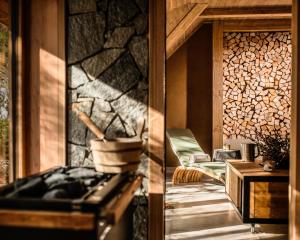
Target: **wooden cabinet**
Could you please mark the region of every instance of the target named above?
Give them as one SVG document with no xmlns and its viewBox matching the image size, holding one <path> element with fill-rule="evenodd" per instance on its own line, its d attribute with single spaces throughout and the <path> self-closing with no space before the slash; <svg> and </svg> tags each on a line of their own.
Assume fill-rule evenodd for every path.
<svg viewBox="0 0 300 240">
<path fill-rule="evenodd" d="M 262 167 L 256 163 L 252 162 L 244 162 L 240 160 L 232 160 L 227 161 L 226 172 L 226 192 L 231 201 L 232 202 L 244 223 L 288 223 L 288 191 L 289 179 L 288 170 L 275 170 L 272 172 L 267 172 L 263 171 Z"/>
</svg>

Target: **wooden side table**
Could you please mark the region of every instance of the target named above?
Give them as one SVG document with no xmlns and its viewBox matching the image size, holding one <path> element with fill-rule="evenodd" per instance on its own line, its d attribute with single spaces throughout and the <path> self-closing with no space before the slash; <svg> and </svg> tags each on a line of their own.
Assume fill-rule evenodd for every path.
<svg viewBox="0 0 300 240">
<path fill-rule="evenodd" d="M 271 172 L 265 172 L 261 166 L 254 162 L 246 162 L 239 160 L 228 160 L 226 167 L 226 182 L 225 186 L 226 192 L 231 201 L 238 213 L 244 223 L 251 223 L 251 232 L 254 232 L 255 223 L 269 223 L 274 224 L 279 223 L 281 224 L 288 223 L 288 196 L 289 174 L 288 170 L 275 170 Z"/>
</svg>

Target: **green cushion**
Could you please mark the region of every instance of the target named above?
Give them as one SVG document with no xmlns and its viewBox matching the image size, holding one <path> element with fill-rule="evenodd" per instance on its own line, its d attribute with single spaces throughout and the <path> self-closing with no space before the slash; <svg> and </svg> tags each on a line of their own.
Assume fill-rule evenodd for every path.
<svg viewBox="0 0 300 240">
<path fill-rule="evenodd" d="M 167 129 L 167 136 L 170 142 L 171 147 L 174 153 L 178 158 L 182 166 L 189 166 L 189 159 L 191 155 L 204 153 L 204 152 L 196 140 L 190 129 Z"/>
<path fill-rule="evenodd" d="M 225 173 L 226 163 L 222 162 L 205 162 L 201 163 L 193 164 L 193 167 L 198 167 L 204 170 L 205 170 L 205 172 L 209 173 L 209 175 L 213 176 L 217 179 L 224 179 L 225 175 Z"/>
<path fill-rule="evenodd" d="M 205 153 L 199 145 L 190 129 L 167 129 L 167 137 L 169 140 L 172 149 L 174 153 L 178 158 L 182 166 L 188 167 L 192 167 L 201 168 L 204 172 L 213 177 L 217 179 L 224 179 L 225 173 L 225 166 L 226 166 L 224 162 L 212 162 L 190 163 L 189 159 L 191 155 Z"/>
</svg>

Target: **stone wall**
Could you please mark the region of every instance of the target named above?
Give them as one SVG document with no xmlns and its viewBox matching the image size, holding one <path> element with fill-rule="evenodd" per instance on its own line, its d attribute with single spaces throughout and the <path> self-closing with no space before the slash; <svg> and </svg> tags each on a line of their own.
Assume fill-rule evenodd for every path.
<svg viewBox="0 0 300 240">
<path fill-rule="evenodd" d="M 223 139 L 236 138 L 243 136 L 255 138 L 255 130 L 267 134 L 272 134 L 276 131 L 283 136 L 289 135 L 290 131 L 291 97 L 291 32 L 263 32 L 259 33 L 224 33 L 224 40 L 223 65 L 223 106 L 224 110 L 223 121 Z"/>
<path fill-rule="evenodd" d="M 80 110 L 85 112 L 109 138 L 118 137 L 132 137 L 136 135 L 136 119 L 142 115 L 147 120 L 148 82 L 148 41 L 147 37 L 148 29 L 148 0 L 69 0 L 68 5 L 69 12 L 68 19 L 68 92 L 70 109 L 69 114 L 68 136 L 69 150 L 69 161 L 71 165 L 82 166 L 93 166 L 92 157 L 88 148 L 90 139 L 95 137 L 81 122 L 71 109 L 72 106 L 77 106 Z"/>
<path fill-rule="evenodd" d="M 69 165 L 80 166 L 93 166 L 93 160 L 89 148 L 89 140 L 95 137 L 81 122 L 71 108 L 75 106 L 86 113 L 109 138 L 118 137 L 132 137 L 136 135 L 136 121 L 141 115 L 147 120 L 148 90 L 148 0 L 68 0 L 68 100 L 69 108 L 68 141 L 68 157 Z M 133 220 L 134 229 L 133 234 L 133 239 L 147 239 L 147 198 L 138 195 L 134 201 L 135 210 Z M 142 173 L 147 174 L 147 156 L 143 155 L 139 169 Z M 147 179 L 144 177 L 144 186 L 147 187 Z"/>
</svg>

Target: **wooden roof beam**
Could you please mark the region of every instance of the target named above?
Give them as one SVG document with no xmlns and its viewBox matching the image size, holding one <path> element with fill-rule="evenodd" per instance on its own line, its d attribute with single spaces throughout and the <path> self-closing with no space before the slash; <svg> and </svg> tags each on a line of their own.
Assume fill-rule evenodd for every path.
<svg viewBox="0 0 300 240">
<path fill-rule="evenodd" d="M 166 36 L 168 36 L 176 27 L 182 20 L 191 10 L 195 5 L 196 4 L 187 4 L 179 8 L 174 9 L 168 12 L 167 13 L 167 17 L 166 32 Z"/>
<path fill-rule="evenodd" d="M 207 2 L 202 4 L 196 4 L 191 10 L 181 21 L 175 28 L 167 37 L 166 47 L 167 57 L 168 58 L 181 46 L 182 46 L 187 39 L 202 25 L 203 21 L 199 16 L 206 8 L 208 6 Z"/>
<path fill-rule="evenodd" d="M 253 19 L 251 20 L 258 19 L 291 19 L 291 7 L 289 6 L 284 6 L 280 7 L 270 7 L 248 8 L 209 8 L 207 9 L 201 14 L 199 16 L 206 21 L 211 20 L 235 20 L 248 19 L 246 20 Z"/>
<path fill-rule="evenodd" d="M 171 11 L 176 8 L 179 8 L 187 4 L 198 4 L 207 3 L 208 0 L 167 0 L 167 12 Z"/>
<path fill-rule="evenodd" d="M 260 20 L 243 20 L 239 21 L 233 20 L 229 20 L 223 21 L 223 28 L 224 32 L 260 32 L 281 31 L 290 31 L 291 29 L 291 19 L 272 19 L 268 20 L 262 19 L 258 19 Z"/>
</svg>

